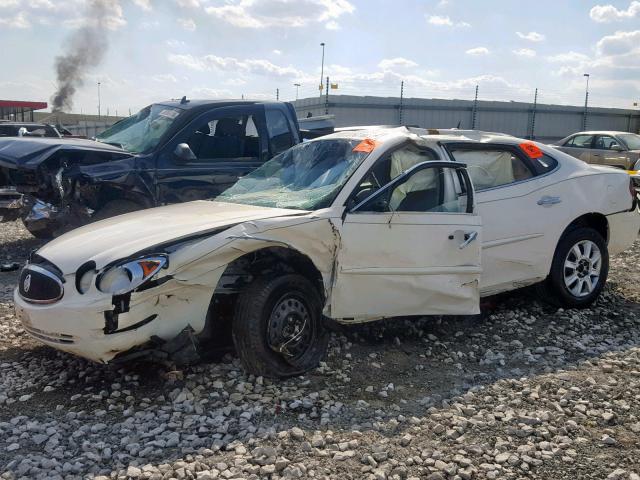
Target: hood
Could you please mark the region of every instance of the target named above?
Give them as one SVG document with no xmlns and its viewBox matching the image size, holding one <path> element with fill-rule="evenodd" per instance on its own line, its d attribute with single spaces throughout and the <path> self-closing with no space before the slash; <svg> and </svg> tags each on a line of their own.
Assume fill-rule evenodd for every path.
<svg viewBox="0 0 640 480">
<path fill-rule="evenodd" d="M 221 228 L 248 221 L 284 216 L 308 214 L 300 210 L 283 209 L 207 201 L 194 201 L 135 212 L 111 218 L 76 229 L 52 241 L 39 249 L 36 253 L 54 264 L 66 275 L 75 272 L 79 266 L 88 261 L 94 260 L 98 269 L 114 261 L 124 259 L 143 250 L 166 243 L 181 240 L 215 231 Z"/>
<path fill-rule="evenodd" d="M 22 137 L 18 138 L 9 137 L 0 139 L 0 167 L 11 168 L 18 166 L 36 166 L 59 151 L 76 152 L 93 152 L 112 155 L 115 159 L 135 156 L 121 148 L 92 140 L 75 138 L 30 138 Z"/>
</svg>

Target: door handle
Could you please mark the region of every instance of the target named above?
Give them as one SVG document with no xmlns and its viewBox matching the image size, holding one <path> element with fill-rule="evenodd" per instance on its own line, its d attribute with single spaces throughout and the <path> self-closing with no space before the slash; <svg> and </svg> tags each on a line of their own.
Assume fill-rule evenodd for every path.
<svg viewBox="0 0 640 480">
<path fill-rule="evenodd" d="M 556 204 L 561 203 L 561 201 L 560 197 L 554 196 L 544 196 L 538 200 L 537 204 L 541 206 L 551 206 Z"/>
<path fill-rule="evenodd" d="M 458 248 L 461 250 L 465 248 L 474 241 L 475 241 L 478 235 L 478 231 L 473 231 L 471 232 L 465 232 L 464 237 L 465 238 L 464 242 L 460 244 Z"/>
</svg>

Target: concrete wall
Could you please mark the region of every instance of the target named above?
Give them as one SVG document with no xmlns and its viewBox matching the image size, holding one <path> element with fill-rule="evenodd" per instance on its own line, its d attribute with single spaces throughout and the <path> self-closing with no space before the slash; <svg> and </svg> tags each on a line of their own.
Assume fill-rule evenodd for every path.
<svg viewBox="0 0 640 480">
<path fill-rule="evenodd" d="M 399 98 L 385 97 L 366 97 L 338 95 L 329 96 L 329 114 L 335 115 L 336 126 L 377 125 L 414 125 L 427 128 L 446 128 L 459 127 L 463 129 L 472 129 L 474 112 L 474 101 L 456 100 L 422 99 L 412 98 L 404 99 L 401 111 Z M 535 124 L 533 105 L 528 103 L 479 101 L 477 105 L 475 129 L 506 133 L 525 138 L 533 138 L 545 142 L 553 141 L 583 129 L 584 107 L 537 104 L 535 111 Z M 640 111 L 603 108 L 589 108 L 587 118 L 587 130 L 608 130 L 640 132 Z M 317 97 L 297 100 L 293 102 L 299 117 L 306 117 L 309 111 L 315 116 L 325 114 L 325 98 Z"/>
</svg>

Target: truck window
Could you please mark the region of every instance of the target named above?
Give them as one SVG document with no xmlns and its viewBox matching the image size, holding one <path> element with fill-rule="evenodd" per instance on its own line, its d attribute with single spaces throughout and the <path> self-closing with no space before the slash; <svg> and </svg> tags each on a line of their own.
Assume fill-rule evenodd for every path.
<svg viewBox="0 0 640 480">
<path fill-rule="evenodd" d="M 275 155 L 280 153 L 290 148 L 294 145 L 293 137 L 287 119 L 281 110 L 267 110 L 266 113 L 267 127 L 269 135 L 272 154 Z"/>
<path fill-rule="evenodd" d="M 252 115 L 238 115 L 208 120 L 199 126 L 189 137 L 187 142 L 197 159 L 203 161 L 258 158 L 260 154 L 260 138 Z"/>
</svg>

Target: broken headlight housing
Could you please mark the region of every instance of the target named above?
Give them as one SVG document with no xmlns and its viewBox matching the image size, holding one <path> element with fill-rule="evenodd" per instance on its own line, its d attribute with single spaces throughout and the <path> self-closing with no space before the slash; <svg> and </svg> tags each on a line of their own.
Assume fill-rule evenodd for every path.
<svg viewBox="0 0 640 480">
<path fill-rule="evenodd" d="M 164 255 L 151 255 L 132 260 L 128 260 L 124 262 L 116 264 L 108 268 L 98 276 L 96 285 L 101 292 L 116 295 L 122 295 L 134 291 L 143 285 L 153 277 L 163 268 L 168 267 L 168 258 Z"/>
</svg>

